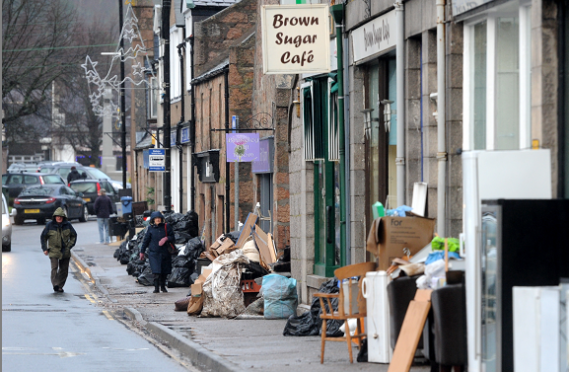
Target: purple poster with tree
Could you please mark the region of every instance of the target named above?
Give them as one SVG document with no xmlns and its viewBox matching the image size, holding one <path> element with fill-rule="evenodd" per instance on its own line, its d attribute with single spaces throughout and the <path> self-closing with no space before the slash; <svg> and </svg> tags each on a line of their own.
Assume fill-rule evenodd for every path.
<svg viewBox="0 0 569 372">
<path fill-rule="evenodd" d="M 259 133 L 232 133 L 226 135 L 227 162 L 250 162 L 259 160 Z"/>
</svg>

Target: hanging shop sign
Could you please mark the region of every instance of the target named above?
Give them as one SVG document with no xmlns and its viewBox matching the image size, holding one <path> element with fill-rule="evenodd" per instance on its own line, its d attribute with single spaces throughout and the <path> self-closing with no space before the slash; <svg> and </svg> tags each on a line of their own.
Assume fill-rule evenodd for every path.
<svg viewBox="0 0 569 372">
<path fill-rule="evenodd" d="M 259 159 L 259 133 L 228 133 L 226 136 L 227 162 L 251 162 Z"/>
<path fill-rule="evenodd" d="M 455 16 L 466 12 L 477 7 L 490 2 L 494 0 L 453 0 L 452 3 L 453 15 Z"/>
<path fill-rule="evenodd" d="M 165 149 L 149 149 L 148 151 L 149 163 L 148 161 L 149 167 L 149 171 L 156 172 L 165 172 Z"/>
<path fill-rule="evenodd" d="M 353 56 L 355 63 L 362 62 L 381 53 L 384 53 L 396 47 L 395 25 L 396 21 L 395 10 L 388 13 L 375 19 L 356 29 L 352 33 Z"/>
<path fill-rule="evenodd" d="M 175 147 L 176 146 L 177 136 L 177 132 L 176 130 L 172 130 L 170 136 L 170 145 L 171 147 Z"/>
<path fill-rule="evenodd" d="M 219 182 L 220 173 L 219 164 L 219 154 L 220 150 L 216 149 L 193 154 L 193 162 L 197 169 L 199 181 L 203 183 L 214 183 Z"/>
<path fill-rule="evenodd" d="M 270 74 L 326 73 L 330 71 L 330 47 L 329 8 L 327 4 L 305 4 L 303 5 L 266 5 L 262 7 L 262 31 L 263 73 Z"/>
<path fill-rule="evenodd" d="M 252 172 L 257 174 L 268 173 L 273 173 L 274 155 L 274 137 L 269 137 L 259 141 L 259 157 L 258 161 L 252 161 Z"/>
</svg>

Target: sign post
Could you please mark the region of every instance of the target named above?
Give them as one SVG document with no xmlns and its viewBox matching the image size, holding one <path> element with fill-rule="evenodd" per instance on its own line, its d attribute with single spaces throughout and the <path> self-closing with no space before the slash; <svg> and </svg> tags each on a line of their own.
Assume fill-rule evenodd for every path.
<svg viewBox="0 0 569 372">
<path fill-rule="evenodd" d="M 148 154 L 149 160 L 148 158 L 149 170 L 151 172 L 165 172 L 166 164 L 166 158 L 165 149 L 149 149 Z"/>
<path fill-rule="evenodd" d="M 238 226 L 239 220 L 239 163 L 235 161 L 234 168 L 235 174 L 234 183 L 235 181 L 234 190 L 234 209 L 235 207 L 234 216 L 235 230 L 239 230 L 239 224 Z M 233 133 L 237 133 L 236 129 L 238 128 L 239 118 L 237 115 L 232 115 L 232 125 Z"/>
</svg>

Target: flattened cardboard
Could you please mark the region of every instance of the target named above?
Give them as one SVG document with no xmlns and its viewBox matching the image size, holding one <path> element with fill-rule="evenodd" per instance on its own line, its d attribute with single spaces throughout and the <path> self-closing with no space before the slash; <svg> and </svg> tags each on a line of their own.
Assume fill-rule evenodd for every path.
<svg viewBox="0 0 569 372">
<path fill-rule="evenodd" d="M 269 252 L 271 256 L 272 262 L 276 262 L 277 261 L 276 252 L 273 239 L 272 236 L 273 235 L 269 233 L 267 234 L 268 240 L 268 244 Z"/>
<path fill-rule="evenodd" d="M 253 227 L 256 223 L 258 217 L 256 214 L 250 213 L 249 214 L 245 223 L 242 229 L 238 240 L 236 244 L 235 245 L 236 248 L 242 248 L 245 243 L 250 235 Z"/>
<path fill-rule="evenodd" d="M 192 284 L 191 287 L 191 295 L 194 296 L 201 294 L 202 294 L 203 290 L 203 283 L 199 282 L 199 284 L 196 280 L 196 283 Z"/>
<path fill-rule="evenodd" d="M 275 262 L 272 257 L 268 244 L 268 237 L 262 229 L 257 225 L 255 228 L 254 239 L 260 254 L 261 261 L 267 265 Z"/>
<path fill-rule="evenodd" d="M 221 244 L 221 246 L 215 251 L 220 255 L 226 253 L 228 253 L 234 249 L 231 248 L 234 248 L 234 244 L 232 240 L 228 238 Z"/>
<path fill-rule="evenodd" d="M 375 220 L 367 240 L 367 250 L 379 257 L 379 263 L 378 270 L 387 270 L 391 264 L 392 259 L 405 256 L 404 248 L 408 248 L 411 255 L 415 254 L 423 248 L 433 239 L 435 223 L 434 219 L 425 218 L 416 216 L 418 217 L 382 217 Z"/>
</svg>

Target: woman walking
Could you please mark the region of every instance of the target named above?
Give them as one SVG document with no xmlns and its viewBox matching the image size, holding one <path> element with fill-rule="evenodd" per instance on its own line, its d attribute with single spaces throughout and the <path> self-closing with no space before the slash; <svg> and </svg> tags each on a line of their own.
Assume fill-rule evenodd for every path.
<svg viewBox="0 0 569 372">
<path fill-rule="evenodd" d="M 150 260 L 150 266 L 152 271 L 155 276 L 154 283 L 155 289 L 153 293 L 159 293 L 159 284 L 162 292 L 168 292 L 165 284 L 167 275 L 171 273 L 171 255 L 168 251 L 168 244 L 174 243 L 175 239 L 173 228 L 169 225 L 165 224 L 164 217 L 160 212 L 156 211 L 151 214 L 151 223 L 146 232 L 141 248 L 140 259 L 144 260 L 146 250 L 148 247 L 148 256 Z"/>
</svg>

